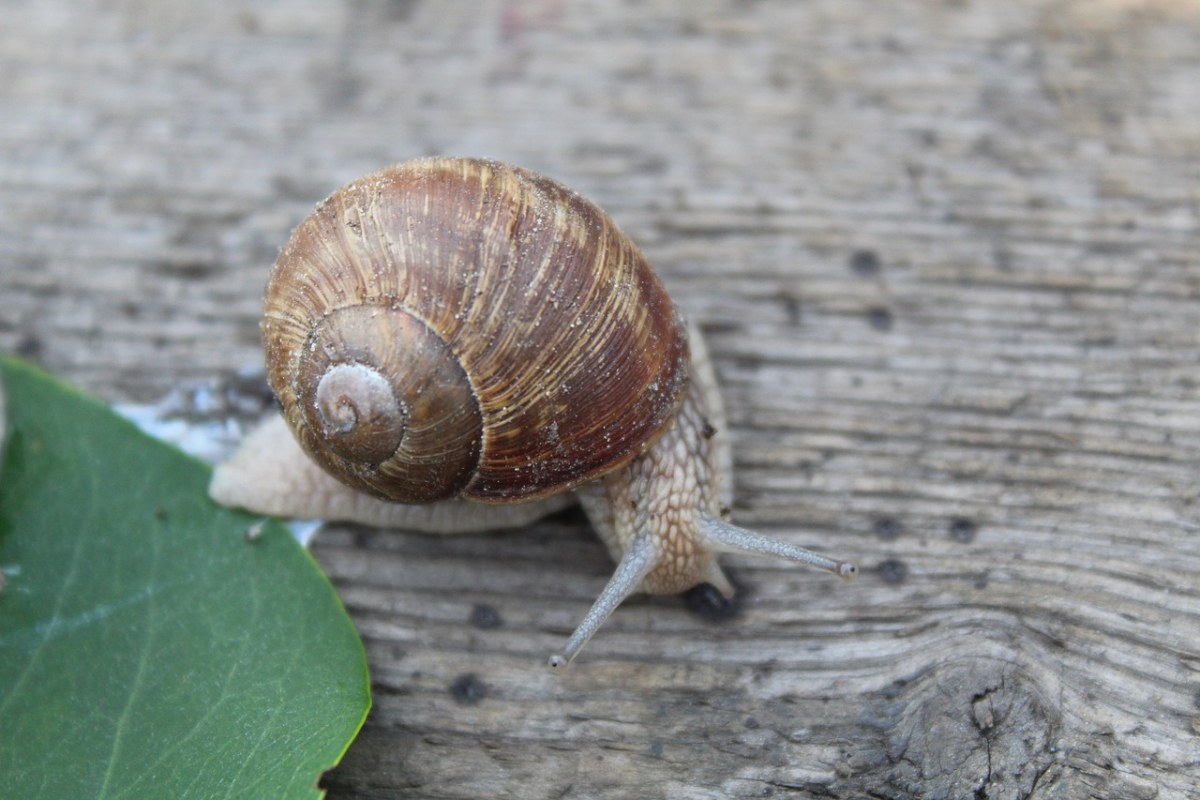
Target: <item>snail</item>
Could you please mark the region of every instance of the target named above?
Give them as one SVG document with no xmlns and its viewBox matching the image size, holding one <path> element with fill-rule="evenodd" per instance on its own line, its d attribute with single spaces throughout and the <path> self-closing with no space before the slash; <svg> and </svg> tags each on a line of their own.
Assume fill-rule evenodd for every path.
<svg viewBox="0 0 1200 800">
<path fill-rule="evenodd" d="M 273 515 L 346 520 L 440 532 L 478 530 L 523 524 L 578 500 L 618 565 L 611 579 L 560 652 L 549 657 L 550 667 L 566 667 L 620 603 L 635 591 L 674 595 L 706 582 L 728 597 L 734 590 L 715 558 L 722 551 L 782 556 L 851 579 L 856 567 L 730 524 L 722 481 L 730 462 L 717 383 L 697 329 L 689 329 L 643 255 L 602 210 L 555 181 L 519 167 L 480 159 L 432 158 L 402 163 L 353 181 L 319 204 L 282 249 L 267 286 L 262 329 L 269 381 L 283 413 L 246 438 L 237 453 L 215 471 L 209 493 L 219 502 Z"/>
</svg>

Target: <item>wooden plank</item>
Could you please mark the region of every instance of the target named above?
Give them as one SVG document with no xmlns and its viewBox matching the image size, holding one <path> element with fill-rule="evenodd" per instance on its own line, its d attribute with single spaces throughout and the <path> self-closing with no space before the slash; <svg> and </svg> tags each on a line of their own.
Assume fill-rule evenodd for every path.
<svg viewBox="0 0 1200 800">
<path fill-rule="evenodd" d="M 577 513 L 520 531 L 444 538 L 342 527 L 323 532 L 314 546 L 366 639 L 377 699 L 368 727 L 327 781 L 331 797 L 1149 797 L 1188 798 L 1200 778 L 1200 516 L 1197 512 L 1200 146 L 1200 6 L 1189 0 L 905 2 L 527 2 L 251 3 L 116 2 L 87 7 L 51 0 L 5 13 L 0 52 L 0 348 L 18 351 L 113 401 L 146 400 L 209 381 L 247 385 L 238 372 L 260 368 L 256 316 L 264 276 L 278 246 L 311 205 L 342 182 L 390 161 L 433 152 L 498 156 L 553 174 L 605 206 L 657 265 L 681 306 L 707 330 L 735 435 L 737 521 L 860 562 L 865 572 L 855 585 L 764 560 L 729 559 L 742 590 L 734 619 L 714 623 L 672 598 L 636 599 L 621 609 L 566 676 L 541 667 L 598 593 L 612 567 Z"/>
</svg>

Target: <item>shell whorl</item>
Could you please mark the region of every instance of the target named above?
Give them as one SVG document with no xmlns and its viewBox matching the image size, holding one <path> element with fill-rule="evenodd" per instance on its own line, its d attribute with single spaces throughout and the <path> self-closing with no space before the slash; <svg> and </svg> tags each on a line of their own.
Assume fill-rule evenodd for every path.
<svg viewBox="0 0 1200 800">
<path fill-rule="evenodd" d="M 312 405 L 316 418 L 309 423 L 319 430 L 335 452 L 344 457 L 378 463 L 389 457 L 399 447 L 404 435 L 408 410 L 399 400 L 386 376 L 376 368 L 360 363 L 346 363 L 331 365 L 321 376 L 315 391 Z"/>
<path fill-rule="evenodd" d="M 299 443 L 326 469 L 357 488 L 402 502 L 426 502 L 457 495 L 493 502 L 538 498 L 600 476 L 646 450 L 673 416 L 687 381 L 687 336 L 664 288 L 637 249 L 601 210 L 548 178 L 495 162 L 467 159 L 426 159 L 397 165 L 342 187 L 301 224 L 281 252 L 268 287 L 263 327 L 269 378 Z"/>
<path fill-rule="evenodd" d="M 285 413 L 304 446 L 328 470 L 361 489 L 386 498 L 420 502 L 457 495 L 469 482 L 477 465 L 482 435 L 482 418 L 469 379 L 446 343 L 426 324 L 401 308 L 364 304 L 336 309 L 313 327 L 298 363 L 295 412 Z"/>
</svg>

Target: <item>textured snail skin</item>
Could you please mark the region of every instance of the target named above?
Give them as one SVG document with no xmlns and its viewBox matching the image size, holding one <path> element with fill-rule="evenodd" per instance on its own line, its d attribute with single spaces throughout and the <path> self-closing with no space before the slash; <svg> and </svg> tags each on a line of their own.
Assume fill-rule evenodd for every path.
<svg viewBox="0 0 1200 800">
<path fill-rule="evenodd" d="M 721 551 L 786 557 L 851 579 L 854 566 L 729 524 L 727 476 L 731 461 L 718 388 L 699 331 L 686 329 L 663 287 L 638 250 L 600 209 L 546 177 L 496 162 L 467 159 L 426 159 L 398 165 L 345 186 L 318 207 L 283 248 L 268 287 L 263 326 L 269 380 L 281 403 L 284 421 L 270 420 L 215 472 L 209 493 L 219 502 L 273 515 L 349 520 L 442 533 L 520 525 L 565 505 L 572 489 L 617 563 L 615 574 L 550 667 L 566 667 L 625 597 L 638 591 L 671 595 L 707 582 L 728 596 L 733 588 L 715 559 Z"/>
<path fill-rule="evenodd" d="M 315 462 L 301 448 L 283 417 L 277 414 L 264 421 L 244 438 L 234 454 L 214 470 L 208 494 L 221 505 L 246 509 L 265 515 L 304 520 L 336 520 L 383 528 L 395 528 L 428 533 L 462 533 L 521 527 L 576 503 L 571 491 L 521 503 L 483 505 L 459 497 L 425 504 L 408 504 L 385 500 L 347 486 Z"/>
</svg>

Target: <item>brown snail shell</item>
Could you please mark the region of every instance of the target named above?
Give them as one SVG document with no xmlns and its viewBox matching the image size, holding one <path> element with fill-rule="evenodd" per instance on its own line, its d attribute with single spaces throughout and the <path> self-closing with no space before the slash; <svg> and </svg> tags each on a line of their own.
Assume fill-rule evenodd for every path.
<svg viewBox="0 0 1200 800">
<path fill-rule="evenodd" d="M 687 335 L 667 292 L 638 249 L 599 208 L 552 180 L 519 168 L 486 160 L 438 158 L 403 163 L 362 178 L 338 190 L 301 223 L 280 254 L 268 286 L 263 326 L 269 381 L 300 444 L 322 466 L 348 484 L 382 498 L 421 504 L 456 496 L 487 502 L 529 500 L 566 490 L 618 468 L 647 449 L 671 419 L 681 401 L 688 374 Z"/>
<path fill-rule="evenodd" d="M 527 522 L 563 506 L 570 488 L 617 562 L 615 573 L 549 666 L 566 667 L 625 597 L 637 591 L 672 594 L 706 582 L 728 597 L 734 589 L 716 559 L 724 551 L 782 557 L 851 579 L 855 566 L 731 524 L 721 495 L 728 458 L 716 381 L 698 333 L 689 338 L 673 304 L 640 252 L 598 208 L 547 177 L 487 160 L 438 158 L 404 163 L 363 178 L 337 191 L 300 225 L 278 259 L 269 283 L 263 325 L 269 380 L 283 408 L 214 473 L 209 493 L 218 501 L 263 513 L 397 524 L 440 533 Z"/>
</svg>

